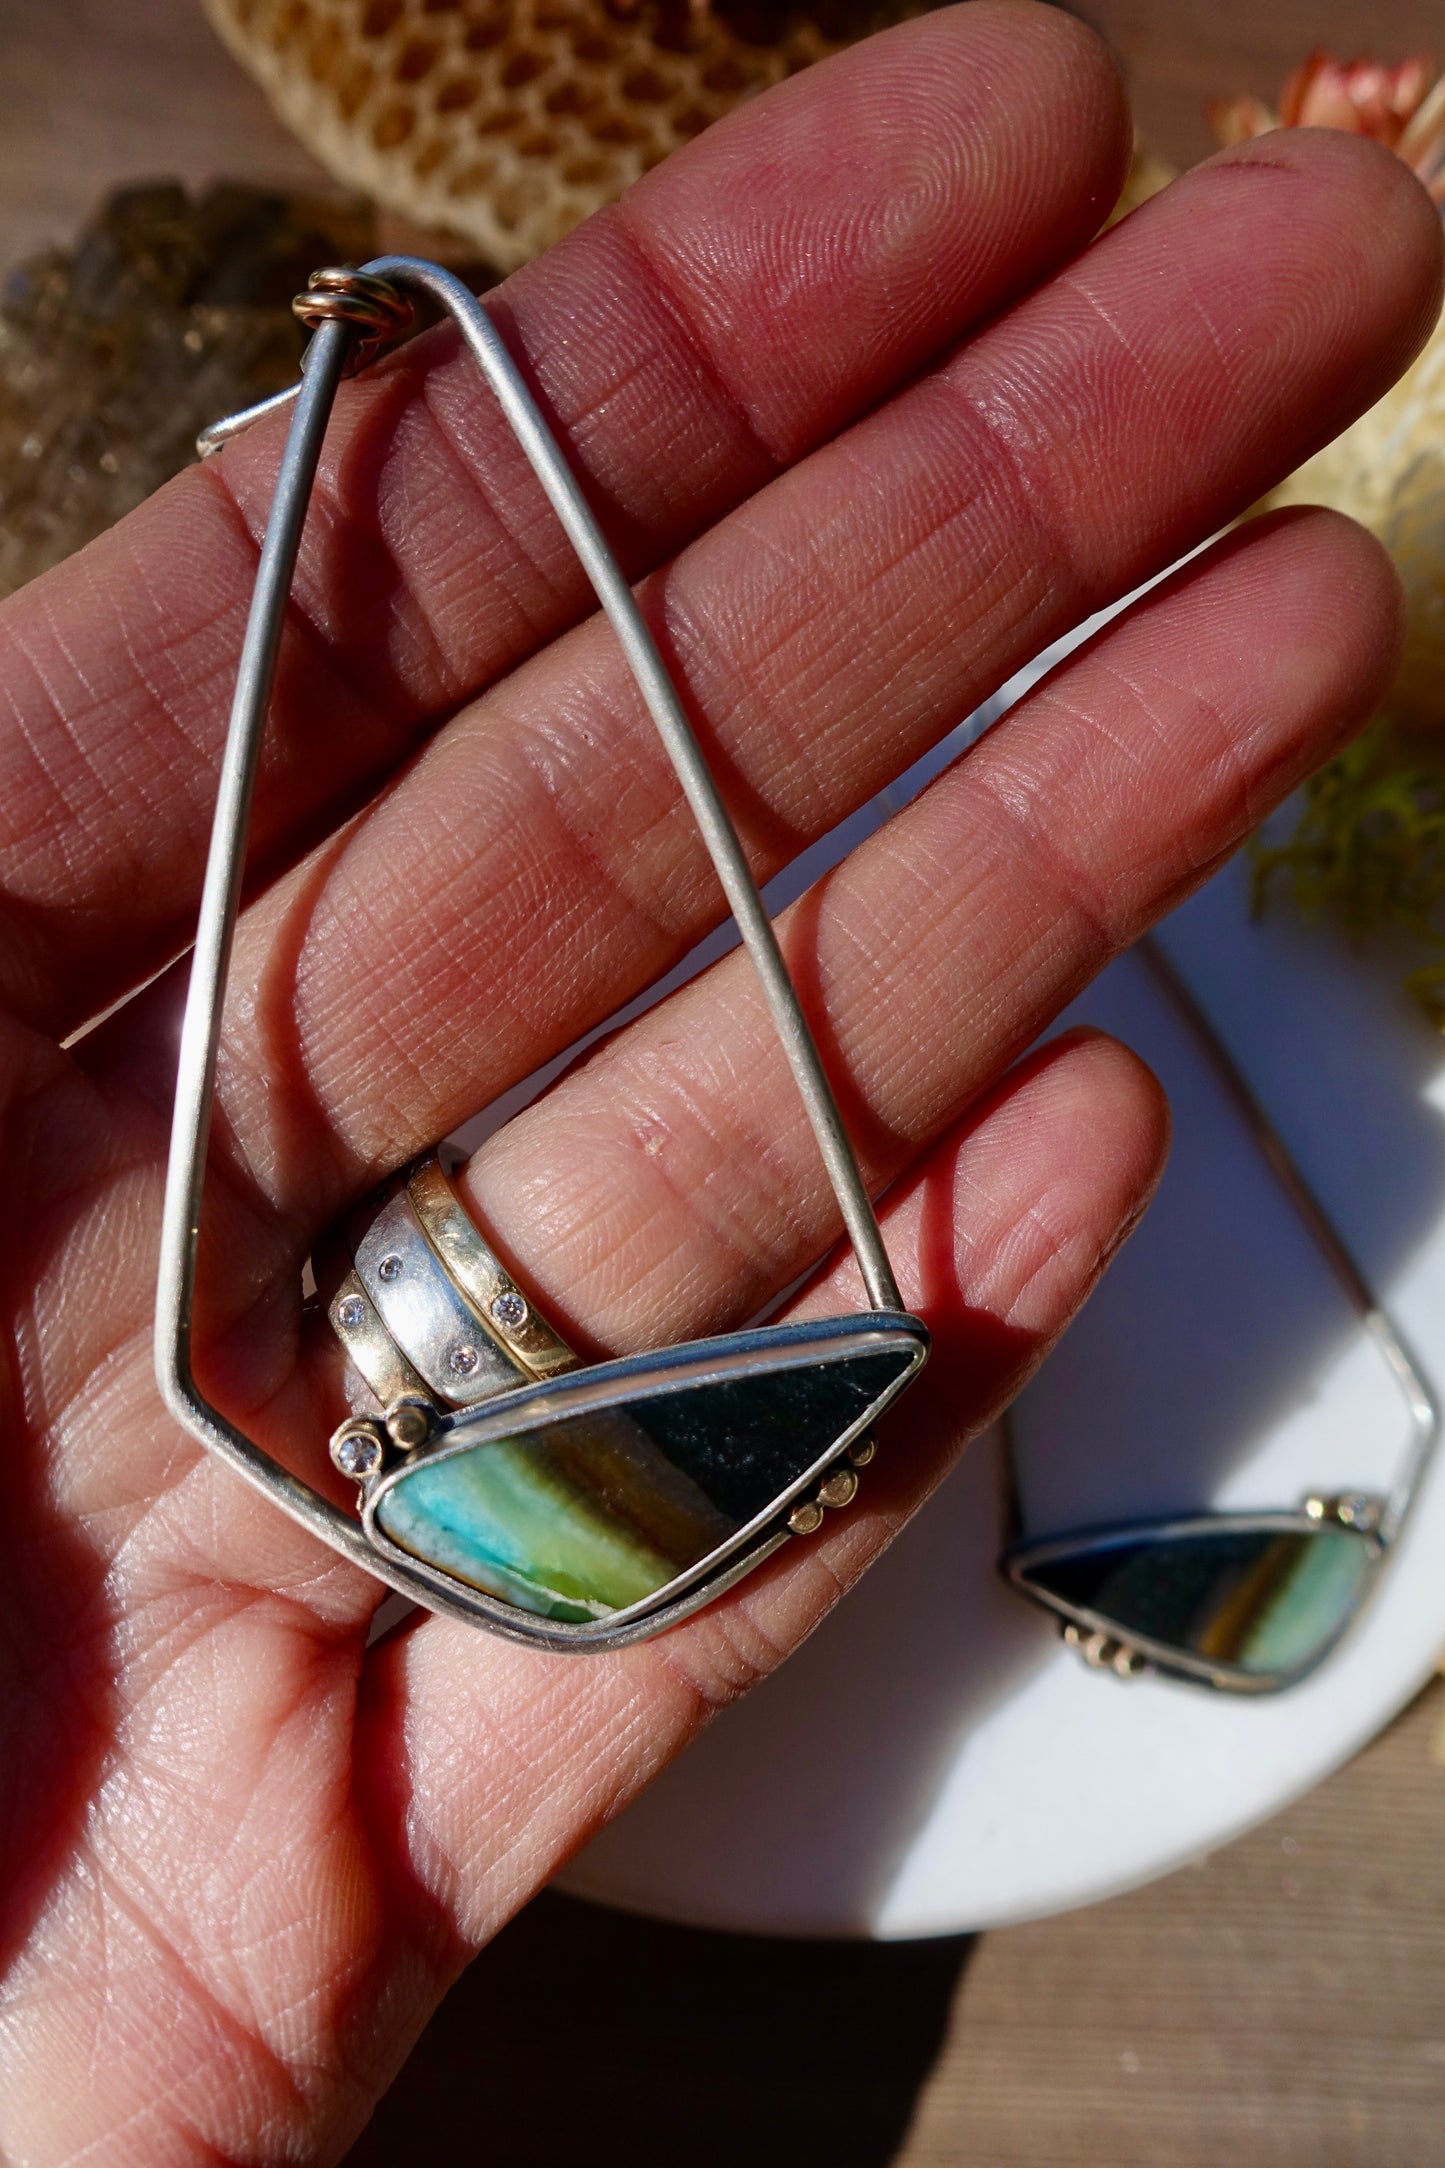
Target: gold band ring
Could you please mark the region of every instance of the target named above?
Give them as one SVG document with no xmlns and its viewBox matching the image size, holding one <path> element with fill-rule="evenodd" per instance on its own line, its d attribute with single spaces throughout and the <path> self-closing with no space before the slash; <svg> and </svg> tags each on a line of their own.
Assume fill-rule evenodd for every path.
<svg viewBox="0 0 1445 2168">
<path fill-rule="evenodd" d="M 388 1183 L 321 1245 L 316 1264 L 318 1287 L 330 1323 L 354 1367 L 385 1411 L 401 1400 L 421 1400 L 438 1409 L 472 1407 L 504 1391 L 576 1368 L 578 1357 L 523 1294 L 462 1207 L 435 1151 Z"/>
</svg>

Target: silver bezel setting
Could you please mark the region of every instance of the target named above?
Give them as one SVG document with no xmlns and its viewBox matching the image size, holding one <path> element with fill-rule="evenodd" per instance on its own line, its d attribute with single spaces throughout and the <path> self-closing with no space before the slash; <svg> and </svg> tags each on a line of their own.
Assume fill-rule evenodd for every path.
<svg viewBox="0 0 1445 2168">
<path fill-rule="evenodd" d="M 387 1563 L 392 1579 L 404 1573 L 424 1586 L 426 1603 L 464 1613 L 513 1639 L 558 1650 L 607 1650 L 658 1633 L 714 1599 L 789 1539 L 788 1512 L 838 1467 L 851 1467 L 847 1450 L 908 1385 L 928 1355 L 928 1333 L 922 1322 L 906 1313 L 884 1312 L 760 1328 L 617 1360 L 520 1387 L 442 1418 L 424 1447 L 394 1459 L 361 1487 L 362 1525 L 368 1542 Z M 770 1504 L 711 1553 L 647 1598 L 598 1620 L 574 1623 L 545 1618 L 469 1586 L 393 1543 L 375 1522 L 385 1494 L 421 1466 L 457 1456 L 490 1442 L 531 1432 L 560 1417 L 589 1414 L 695 1385 L 769 1374 L 896 1347 L 902 1339 L 912 1344 L 912 1359 L 893 1382 Z"/>
<path fill-rule="evenodd" d="M 999 1567 L 1014 1587 L 1040 1607 L 1139 1656 L 1153 1670 L 1168 1677 L 1248 1696 L 1278 1693 L 1298 1683 L 1321 1664 L 1345 1636 L 1371 1594 L 1387 1546 L 1376 1533 L 1339 1519 L 1330 1524 L 1317 1511 L 1273 1509 L 1248 1512 L 1217 1512 L 1098 1525 L 1063 1535 L 1016 1543 L 1002 1554 Z M 1333 1525 L 1365 1546 L 1369 1566 L 1356 1597 L 1342 1613 L 1336 1629 L 1298 1665 L 1258 1673 L 1207 1658 L 1122 1627 L 1103 1613 L 1059 1598 L 1030 1579 L 1030 1570 L 1060 1558 L 1086 1556 L 1131 1542 L 1166 1541 L 1230 1529 L 1241 1533 L 1318 1534 L 1325 1525 Z"/>
</svg>

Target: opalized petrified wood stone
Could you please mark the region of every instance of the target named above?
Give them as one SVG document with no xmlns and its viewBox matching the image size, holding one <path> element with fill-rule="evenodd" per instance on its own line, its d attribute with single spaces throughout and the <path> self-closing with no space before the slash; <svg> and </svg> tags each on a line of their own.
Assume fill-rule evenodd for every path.
<svg viewBox="0 0 1445 2168">
<path fill-rule="evenodd" d="M 652 1596 L 768 1511 L 843 1438 L 914 1361 L 915 1347 L 893 1349 L 733 1379 L 704 1379 L 586 1416 L 560 1416 L 535 1429 L 426 1459 L 401 1475 L 377 1502 L 376 1525 L 391 1542 L 463 1582 L 544 1616 L 575 1622 L 603 1616 Z"/>
<path fill-rule="evenodd" d="M 1032 1566 L 1028 1577 L 1041 1589 L 1108 1622 L 1127 1636 L 1137 1636 L 1254 1674 L 1289 1673 L 1332 1643 L 1353 1611 L 1376 1554 L 1370 1539 L 1353 1530 L 1327 1525 L 1306 1529 L 1240 1528 L 1225 1526 L 1168 1534 L 1139 1534 Z"/>
<path fill-rule="evenodd" d="M 571 1479 L 565 1464 L 542 1438 L 497 1441 L 417 1468 L 387 1494 L 378 1509 L 377 1524 L 394 1543 L 458 1579 L 528 1610 L 559 1619 L 584 1620 L 641 1600 L 673 1577 L 678 1566 L 620 1514 Z"/>
</svg>

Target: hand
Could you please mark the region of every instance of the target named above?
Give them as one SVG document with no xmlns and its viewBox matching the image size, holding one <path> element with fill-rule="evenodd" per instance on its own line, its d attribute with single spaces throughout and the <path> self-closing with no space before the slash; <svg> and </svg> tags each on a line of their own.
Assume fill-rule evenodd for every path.
<svg viewBox="0 0 1445 2168">
<path fill-rule="evenodd" d="M 1392 573 L 1361 532 L 1314 512 L 1246 528 L 1134 606 L 789 914 L 784 940 L 875 1187 L 905 1296 L 933 1326 L 936 1351 L 851 1510 L 681 1630 L 609 1658 L 550 1658 L 432 1618 L 365 1650 L 378 1590 L 203 1455 L 164 1415 L 151 1375 L 152 1287 L 177 1016 L 239 640 L 280 442 L 262 425 L 10 604 L 0 620 L 0 1071 L 6 1238 L 3 1878 L 0 2150 L 18 2166 L 336 2159 L 465 1959 L 706 1721 L 813 1627 L 1054 1341 L 1147 1200 L 1166 1142 L 1159 1091 L 1124 1049 L 1088 1036 L 1018 1057 L 1089 976 L 1185 894 L 1366 714 L 1390 675 L 1399 615 Z M 1423 338 L 1438 300 L 1440 222 L 1406 169 L 1357 139 L 1291 132 L 1214 159 L 1083 253 L 1123 177 L 1129 128 L 1103 49 L 1055 10 L 981 1 L 896 29 L 745 108 L 493 297 L 642 592 L 763 875 L 865 800 L 1052 638 L 1219 528 L 1382 390 Z M 653 981 L 720 915 L 715 880 L 606 627 L 471 363 L 444 330 L 342 390 L 295 588 L 253 834 L 254 895 L 237 945 L 202 1257 L 201 1382 L 241 1425 L 318 1482 L 340 1402 L 336 1359 L 302 1325 L 299 1272 L 315 1238 L 354 1197 Z M 746 959 L 736 954 L 606 1045 L 485 1147 L 466 1177 L 479 1218 L 561 1327 L 598 1354 L 731 1328 L 837 1240 L 833 1203 Z M 826 1264 L 805 1303 L 829 1311 L 859 1299 L 847 1256 Z"/>
</svg>

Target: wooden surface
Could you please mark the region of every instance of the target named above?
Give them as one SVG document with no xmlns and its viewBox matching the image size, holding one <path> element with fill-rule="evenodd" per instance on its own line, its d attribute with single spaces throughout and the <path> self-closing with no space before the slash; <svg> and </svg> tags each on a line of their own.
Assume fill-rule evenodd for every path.
<svg viewBox="0 0 1445 2168">
<path fill-rule="evenodd" d="M 1438 2168 L 1445 2159 L 1445 1761 L 1445 1686 L 1436 1686 L 1356 1762 L 1282 1817 L 1199 1866 L 1134 1894 L 1063 1918 L 984 1936 L 892 1945 L 810 1944 L 718 1935 L 630 1919 L 558 1897 L 540 1898 L 485 1952 L 449 1998 L 347 2164 L 350 2168 L 408 2168 L 440 2141 L 493 2168 L 1036 2168 Z"/>
<path fill-rule="evenodd" d="M 351 2159 L 352 2168 L 410 2168 L 440 2147 L 493 2168 L 782 2168 L 944 2168 L 1440 2168 L 1445 2161 L 1445 1688 L 1436 1688 L 1362 1758 L 1285 1816 L 1197 1868 L 1089 1912 L 981 1938 L 885 1947 L 769 1943 L 656 1926 L 546 1896 L 511 1926 L 453 1993 Z M 108 187 L 148 175 L 306 182 L 316 171 L 211 37 L 193 0 L 0 0 L 0 266 L 70 231 Z M 1130 72 L 1140 122 L 1160 153 L 1182 163 L 1205 151 L 1202 98 L 1247 88 L 1268 95 L 1315 42 L 1391 55 L 1445 41 L 1443 0 L 1249 0 L 1081 0 L 1078 10 L 1115 43 Z"/>
</svg>

